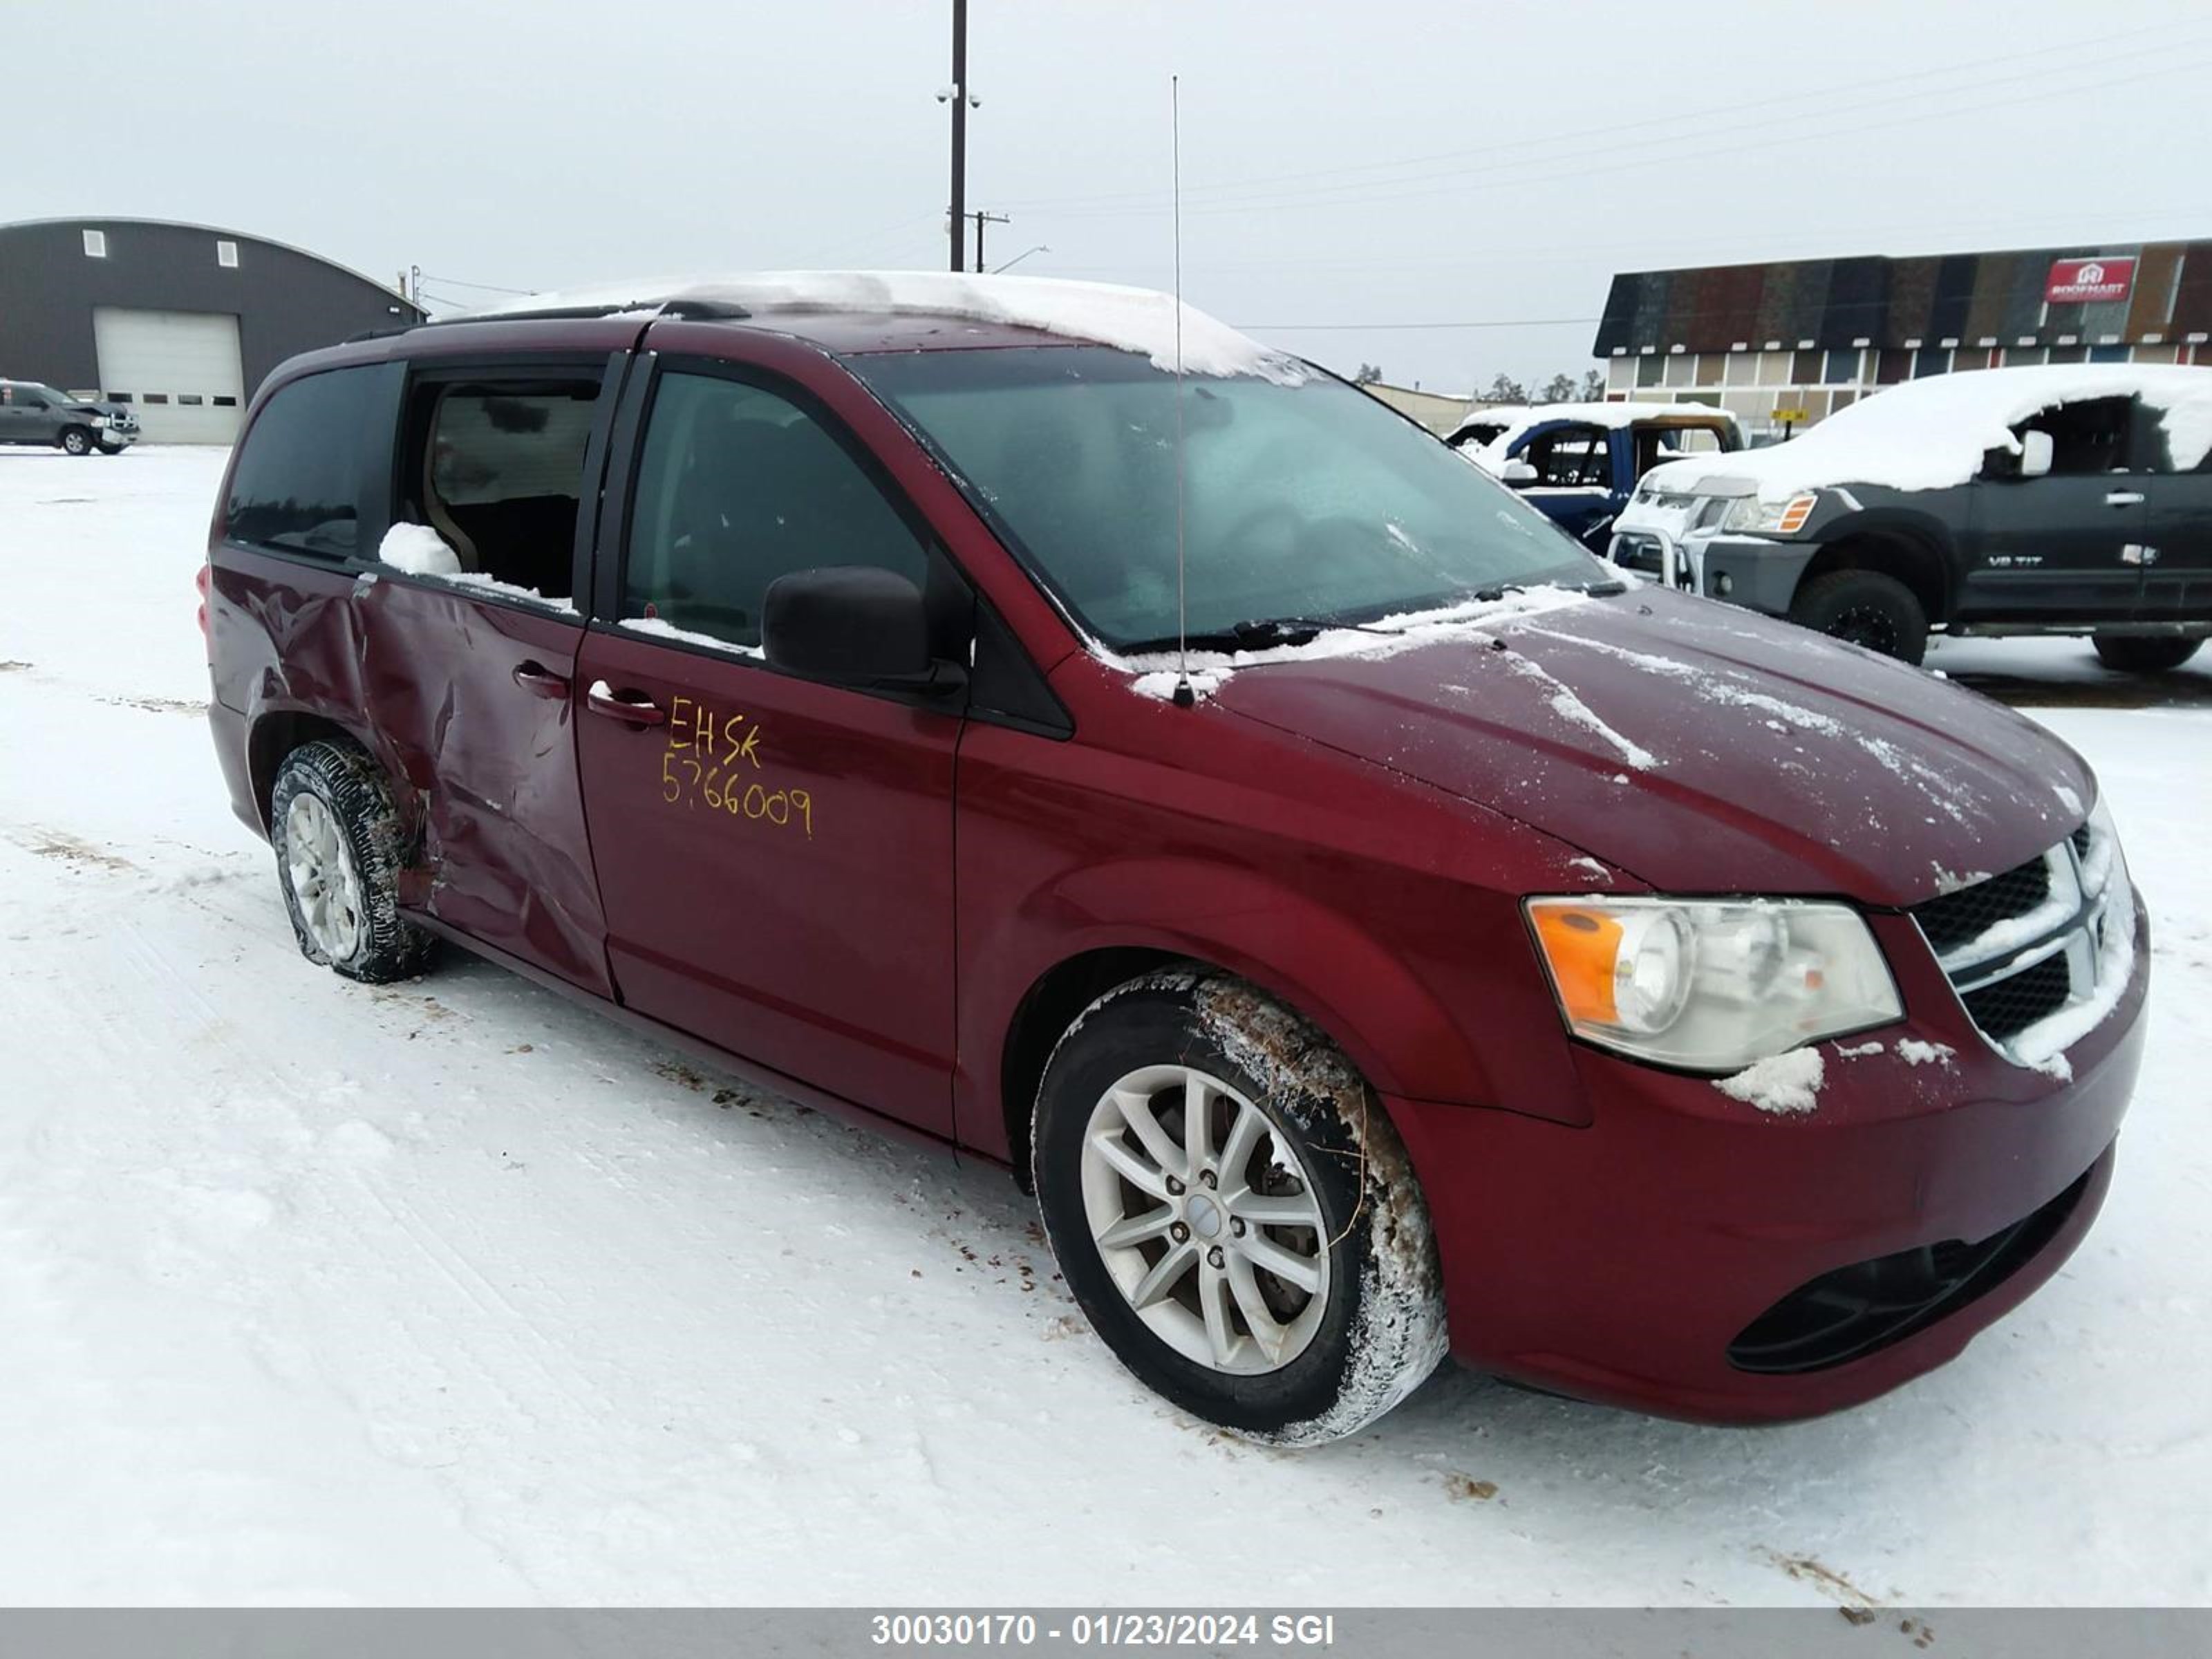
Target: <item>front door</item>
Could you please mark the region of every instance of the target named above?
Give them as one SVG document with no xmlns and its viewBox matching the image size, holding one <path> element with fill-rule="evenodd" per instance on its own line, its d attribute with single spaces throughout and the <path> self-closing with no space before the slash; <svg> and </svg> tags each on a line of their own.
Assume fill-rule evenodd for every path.
<svg viewBox="0 0 2212 1659">
<path fill-rule="evenodd" d="M 2041 478 L 1986 478 L 1974 485 L 1974 552 L 1966 570 L 1960 608 L 1966 619 L 2055 623 L 2128 620 L 2137 609 L 2148 528 L 2147 471 L 2130 469 L 2129 432 L 2133 419 L 2131 398 L 2091 399 L 2045 410 L 2015 430 L 2044 430 L 2054 440 L 2051 470 Z"/>
<path fill-rule="evenodd" d="M 1621 499 L 1615 488 L 1615 468 L 1611 448 L 1613 433 L 1597 424 L 1559 422 L 1539 429 L 1526 441 L 1519 456 L 1535 468 L 1537 478 L 1521 487 L 1524 499 L 1576 538 L 1601 548 Z"/>
<path fill-rule="evenodd" d="M 624 1005 L 776 1071 L 940 1135 L 950 1135 L 953 1019 L 953 779 L 959 714 L 904 698 L 813 682 L 770 669 L 762 653 L 763 597 L 776 577 L 818 566 L 866 565 L 890 568 L 924 586 L 940 564 L 926 531 L 890 493 L 827 413 L 795 387 L 722 364 L 664 362 L 652 387 L 623 525 L 603 529 L 602 556 L 620 559 L 619 598 L 587 635 L 579 663 L 580 770 L 615 981 Z"/>
</svg>

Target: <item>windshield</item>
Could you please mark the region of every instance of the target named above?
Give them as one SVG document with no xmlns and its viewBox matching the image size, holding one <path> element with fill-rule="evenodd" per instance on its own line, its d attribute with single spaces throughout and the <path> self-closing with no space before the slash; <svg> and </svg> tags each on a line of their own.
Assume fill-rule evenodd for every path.
<svg viewBox="0 0 2212 1659">
<path fill-rule="evenodd" d="M 1194 639 L 1273 621 L 1357 622 L 1454 604 L 1501 586 L 1543 584 L 1606 585 L 1610 574 L 1547 520 L 1365 393 L 1322 376 L 1291 387 L 1256 377 L 1190 377 L 1183 387 L 1183 484 L 1188 627 Z M 1177 634 L 1176 379 L 1142 357 L 1105 347 L 1040 347 L 858 356 L 847 363 L 933 445 L 1014 549 L 1098 639 L 1123 649 L 1170 643 Z"/>
</svg>

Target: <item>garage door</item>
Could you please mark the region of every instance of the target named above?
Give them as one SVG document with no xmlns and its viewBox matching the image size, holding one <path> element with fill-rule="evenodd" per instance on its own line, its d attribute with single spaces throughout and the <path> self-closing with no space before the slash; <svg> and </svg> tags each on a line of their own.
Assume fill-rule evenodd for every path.
<svg viewBox="0 0 2212 1659">
<path fill-rule="evenodd" d="M 236 315 L 95 307 L 94 316 L 101 392 L 108 398 L 126 398 L 138 415 L 144 441 L 229 443 L 236 434 L 244 401 L 238 320 Z"/>
</svg>

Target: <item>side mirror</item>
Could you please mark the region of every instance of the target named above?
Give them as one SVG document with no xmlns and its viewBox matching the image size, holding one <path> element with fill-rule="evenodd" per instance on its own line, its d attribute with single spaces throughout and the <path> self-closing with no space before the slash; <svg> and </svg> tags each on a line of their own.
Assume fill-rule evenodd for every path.
<svg viewBox="0 0 2212 1659">
<path fill-rule="evenodd" d="M 1502 482 L 1510 487 L 1522 488 L 1538 483 L 1540 475 L 1534 465 L 1523 459 L 1513 459 L 1504 463 L 1499 477 Z"/>
<path fill-rule="evenodd" d="M 2029 429 L 2021 434 L 2021 447 L 2016 476 L 2022 478 L 2040 477 L 2051 472 L 2054 450 L 2053 439 L 2049 433 Z"/>
<path fill-rule="evenodd" d="M 830 566 L 789 574 L 770 583 L 763 601 L 763 637 L 765 659 L 773 666 L 811 678 L 854 685 L 928 689 L 942 681 L 949 690 L 951 678 L 940 674 L 930 654 L 925 602 L 921 592 L 907 578 L 876 567 Z"/>
</svg>

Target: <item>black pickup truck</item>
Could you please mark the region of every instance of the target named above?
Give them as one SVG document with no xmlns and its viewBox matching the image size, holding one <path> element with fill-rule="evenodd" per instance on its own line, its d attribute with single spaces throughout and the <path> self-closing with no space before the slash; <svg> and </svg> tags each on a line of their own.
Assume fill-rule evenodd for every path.
<svg viewBox="0 0 2212 1659">
<path fill-rule="evenodd" d="M 138 440 L 138 422 L 127 405 L 118 403 L 82 400 L 42 383 L 0 379 L 0 443 L 32 444 L 58 447 L 73 455 L 119 453 Z"/>
<path fill-rule="evenodd" d="M 1784 446 L 1671 462 L 1648 473 L 1615 524 L 1607 556 L 1622 568 L 1799 623 L 1912 663 L 1921 660 L 1929 635 L 2087 635 L 2109 667 L 2160 672 L 2184 664 L 2212 633 L 2212 368 L 2110 364 L 1980 370 L 1915 380 L 1870 395 Z"/>
</svg>

